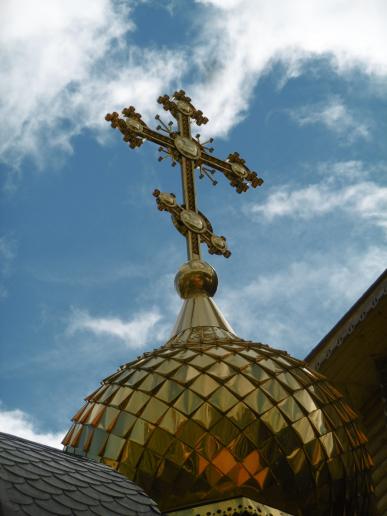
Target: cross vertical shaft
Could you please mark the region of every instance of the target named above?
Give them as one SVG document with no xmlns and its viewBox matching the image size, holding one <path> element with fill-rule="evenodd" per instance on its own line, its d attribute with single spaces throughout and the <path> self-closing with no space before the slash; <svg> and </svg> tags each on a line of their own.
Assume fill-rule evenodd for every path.
<svg viewBox="0 0 387 516">
<path fill-rule="evenodd" d="M 192 160 L 182 155 L 181 162 L 181 168 L 182 190 L 183 197 L 186 210 L 189 210 L 197 213 L 196 190 L 194 171 L 194 164 Z M 188 260 L 201 259 L 200 238 L 198 234 L 188 230 L 186 235 L 187 247 L 187 256 Z M 179 111 L 177 119 L 179 132 L 180 136 L 191 139 L 190 120 L 189 116 L 180 112 Z"/>
</svg>

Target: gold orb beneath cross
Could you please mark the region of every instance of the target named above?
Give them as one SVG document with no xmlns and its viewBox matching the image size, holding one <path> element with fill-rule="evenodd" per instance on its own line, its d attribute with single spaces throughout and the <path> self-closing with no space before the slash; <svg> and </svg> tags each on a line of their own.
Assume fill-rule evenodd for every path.
<svg viewBox="0 0 387 516">
<path fill-rule="evenodd" d="M 209 297 L 213 297 L 217 289 L 218 283 L 218 278 L 215 270 L 212 266 L 205 262 L 200 260 L 191 260 L 181 266 L 175 278 L 175 287 L 178 293 L 183 299 L 187 299 L 199 294 L 209 295 Z"/>
</svg>

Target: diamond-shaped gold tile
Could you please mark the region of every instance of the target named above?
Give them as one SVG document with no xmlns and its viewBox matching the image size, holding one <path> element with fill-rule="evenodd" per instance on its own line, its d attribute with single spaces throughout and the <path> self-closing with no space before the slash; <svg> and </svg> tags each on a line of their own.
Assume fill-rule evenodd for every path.
<svg viewBox="0 0 387 516">
<path fill-rule="evenodd" d="M 293 397 L 289 396 L 277 405 L 280 410 L 290 421 L 294 422 L 302 418 L 304 414 L 300 407 L 297 403 Z"/>
<path fill-rule="evenodd" d="M 287 460 L 295 475 L 300 474 L 305 467 L 308 467 L 309 463 L 308 462 L 305 454 L 302 448 L 296 448 L 287 456 Z"/>
<path fill-rule="evenodd" d="M 240 352 L 241 355 L 249 359 L 250 360 L 255 360 L 260 357 L 259 352 L 260 354 L 260 350 L 258 350 L 250 348 L 246 348 Z"/>
<path fill-rule="evenodd" d="M 261 455 L 258 450 L 254 450 L 246 456 L 244 458 L 242 462 L 247 471 L 252 475 L 256 474 L 259 471 L 263 468 L 263 459 Z"/>
<path fill-rule="evenodd" d="M 334 440 L 333 432 L 329 432 L 324 435 L 322 435 L 319 439 L 324 448 L 326 453 L 329 458 L 333 457 L 338 454 L 337 446 Z"/>
<path fill-rule="evenodd" d="M 130 435 L 130 441 L 132 441 L 143 446 L 148 440 L 152 432 L 155 427 L 148 422 L 138 418 L 131 430 Z"/>
<path fill-rule="evenodd" d="M 98 402 L 107 404 L 120 387 L 117 385 L 108 385 L 106 389 L 102 391 L 104 392 L 98 397 Z"/>
<path fill-rule="evenodd" d="M 163 459 L 163 458 L 152 450 L 147 447 L 144 450 L 144 451 L 138 466 L 142 473 L 146 473 L 151 478 L 153 478 L 159 466 Z"/>
<path fill-rule="evenodd" d="M 178 350 L 174 357 L 177 360 L 184 361 L 188 361 L 193 357 L 197 355 L 197 352 L 196 352 L 191 349 L 187 348 L 183 348 L 183 349 Z"/>
<path fill-rule="evenodd" d="M 249 394 L 244 400 L 244 403 L 249 406 L 252 410 L 258 414 L 262 414 L 271 408 L 273 404 L 265 394 L 261 390 L 257 389 Z"/>
<path fill-rule="evenodd" d="M 104 457 L 107 458 L 114 460 L 118 460 L 118 459 L 123 448 L 126 440 L 120 437 L 110 434 L 107 441 L 104 451 Z"/>
<path fill-rule="evenodd" d="M 242 370 L 243 374 L 247 376 L 251 379 L 256 382 L 262 382 L 270 378 L 269 374 L 262 368 L 259 365 L 255 364 L 251 364 Z"/>
<path fill-rule="evenodd" d="M 133 389 L 130 388 L 125 386 L 121 386 L 117 391 L 113 397 L 110 402 L 111 405 L 115 407 L 119 407 L 128 400 L 129 396 L 133 393 Z"/>
<path fill-rule="evenodd" d="M 164 362 L 164 358 L 160 356 L 155 356 L 150 358 L 144 363 L 140 366 L 145 369 L 155 369 L 156 367 Z"/>
<path fill-rule="evenodd" d="M 256 415 L 251 411 L 249 407 L 241 401 L 232 408 L 227 412 L 227 416 L 231 422 L 233 422 L 238 428 L 242 430 L 244 428 L 249 424 L 256 419 Z"/>
<path fill-rule="evenodd" d="M 241 375 L 237 374 L 231 378 L 225 385 L 234 393 L 240 398 L 244 398 L 250 392 L 255 389 L 255 386 L 245 377 Z"/>
<path fill-rule="evenodd" d="M 184 389 L 184 387 L 177 383 L 172 380 L 166 380 L 162 385 L 155 395 L 158 398 L 167 403 L 170 403 L 179 396 L 179 395 Z"/>
<path fill-rule="evenodd" d="M 137 388 L 148 393 L 152 393 L 165 379 L 163 376 L 159 375 L 156 373 L 151 373 L 153 374 L 148 374 L 146 378 L 139 384 Z"/>
<path fill-rule="evenodd" d="M 221 358 L 223 359 L 231 353 L 229 350 L 224 348 L 220 346 L 214 346 L 210 347 L 207 353 L 217 358 Z"/>
<path fill-rule="evenodd" d="M 239 370 L 247 366 L 250 362 L 250 361 L 238 354 L 234 353 L 224 358 L 224 361 L 233 367 Z"/>
<path fill-rule="evenodd" d="M 195 356 L 190 362 L 190 364 L 198 368 L 199 369 L 205 369 L 207 368 L 216 362 L 216 359 L 210 356 L 203 353 L 200 354 Z"/>
<path fill-rule="evenodd" d="M 197 411 L 191 416 L 193 420 L 197 422 L 206 429 L 210 429 L 222 416 L 222 415 L 214 406 L 209 403 L 203 403 Z"/>
<path fill-rule="evenodd" d="M 207 460 L 211 462 L 214 456 L 218 454 L 223 447 L 215 438 L 215 437 L 210 434 L 206 433 L 195 446 L 195 451 Z"/>
<path fill-rule="evenodd" d="M 205 374 L 201 374 L 190 386 L 190 390 L 194 391 L 204 398 L 206 398 L 212 393 L 219 387 L 219 383 L 209 376 Z"/>
<path fill-rule="evenodd" d="M 263 414 L 261 417 L 263 421 L 275 434 L 287 426 L 286 421 L 279 410 L 275 407 L 274 407 Z"/>
<path fill-rule="evenodd" d="M 269 359 L 264 359 L 259 361 L 259 365 L 263 367 L 271 373 L 278 373 L 282 372 L 283 368 L 282 366 L 278 364 L 275 360 L 268 358 Z"/>
<path fill-rule="evenodd" d="M 98 427 L 105 430 L 109 432 L 111 431 L 117 419 L 120 412 L 119 410 L 113 407 L 107 406 L 109 407 L 106 407 L 101 417 L 98 422 Z"/>
<path fill-rule="evenodd" d="M 156 398 L 151 398 L 148 402 L 141 415 L 141 418 L 153 424 L 158 423 L 169 407 L 168 405 L 161 401 Z"/>
<path fill-rule="evenodd" d="M 154 370 L 158 373 L 163 375 L 167 375 L 176 370 L 180 365 L 180 363 L 173 359 L 164 359 L 164 361 Z"/>
<path fill-rule="evenodd" d="M 260 385 L 260 388 L 275 401 L 278 402 L 282 400 L 288 396 L 287 392 L 276 379 L 269 379 Z"/>
<path fill-rule="evenodd" d="M 272 437 L 272 432 L 269 428 L 265 423 L 259 419 L 257 419 L 244 429 L 243 433 L 251 442 L 255 447 L 261 446 L 265 441 Z"/>
<path fill-rule="evenodd" d="M 315 403 L 309 393 L 305 390 L 301 390 L 294 393 L 295 400 L 296 399 L 299 403 L 300 405 L 304 407 L 307 412 L 311 412 L 317 409 L 317 407 Z"/>
<path fill-rule="evenodd" d="M 174 439 L 172 435 L 168 432 L 159 427 L 156 427 L 151 436 L 147 444 L 150 449 L 159 454 L 164 455 L 166 451 Z"/>
<path fill-rule="evenodd" d="M 313 425 L 316 429 L 319 434 L 322 435 L 330 431 L 330 426 L 322 410 L 318 409 L 310 413 L 309 414 L 308 416 Z"/>
<path fill-rule="evenodd" d="M 126 440 L 123 448 L 121 454 L 121 464 L 127 464 L 129 468 L 133 473 L 133 477 L 136 470 L 137 464 L 144 450 L 143 446 L 133 441 Z"/>
<path fill-rule="evenodd" d="M 292 390 L 294 391 L 298 390 L 302 388 L 301 384 L 297 381 L 291 373 L 292 372 L 284 372 L 275 377 L 284 385 L 285 385 L 288 390 Z"/>
<path fill-rule="evenodd" d="M 226 363 L 218 361 L 215 363 L 210 367 L 206 370 L 206 373 L 211 375 L 217 379 L 225 380 L 231 376 L 235 375 L 235 370 Z"/>
<path fill-rule="evenodd" d="M 187 417 L 182 414 L 182 413 L 178 411 L 173 408 L 169 408 L 167 412 L 164 415 L 159 425 L 159 426 L 167 431 L 173 435 L 175 435 L 179 429 L 182 424 L 187 420 Z"/>
<path fill-rule="evenodd" d="M 132 387 L 136 387 L 140 382 L 142 380 L 149 374 L 147 371 L 138 369 L 134 371 L 132 375 L 126 380 L 125 385 Z"/>
<path fill-rule="evenodd" d="M 184 364 L 172 375 L 172 378 L 178 382 L 186 384 L 198 376 L 200 373 L 197 369 L 189 365 Z"/>
<path fill-rule="evenodd" d="M 81 422 L 85 424 L 90 424 L 96 427 L 106 407 L 100 403 L 96 403 L 91 405 L 91 410 L 87 412 L 87 418 Z"/>
<path fill-rule="evenodd" d="M 139 414 L 139 413 L 146 404 L 150 398 L 150 396 L 149 395 L 139 391 L 135 391 L 129 399 L 125 407 L 125 411 L 129 412 L 135 415 Z"/>
<path fill-rule="evenodd" d="M 219 409 L 223 413 L 227 411 L 239 401 L 225 386 L 221 386 L 209 397 L 209 402 Z"/>
<path fill-rule="evenodd" d="M 94 431 L 89 447 L 88 452 L 88 456 L 94 459 L 102 454 L 106 444 L 109 434 L 104 430 L 96 428 Z"/>
<path fill-rule="evenodd" d="M 237 463 L 235 459 L 231 453 L 226 449 L 228 448 L 223 448 L 212 460 L 212 464 L 214 464 L 219 471 L 226 475 L 235 467 Z"/>
<path fill-rule="evenodd" d="M 303 442 L 305 444 L 309 442 L 314 439 L 315 439 L 315 431 L 312 426 L 308 418 L 304 417 L 293 424 L 292 426 L 298 434 Z"/>
<path fill-rule="evenodd" d="M 185 443 L 191 446 L 195 446 L 196 444 L 204 434 L 205 430 L 194 421 L 189 419 L 183 424 L 182 424 L 177 434 L 178 438 Z"/>
<path fill-rule="evenodd" d="M 241 431 L 226 417 L 222 417 L 211 429 L 211 433 L 215 436 L 217 440 L 223 444 L 223 446 L 227 446 Z"/>
<path fill-rule="evenodd" d="M 318 439 L 313 439 L 304 445 L 304 449 L 307 456 L 312 466 L 316 466 L 326 459 L 326 456 L 323 450 L 323 447 Z"/>
<path fill-rule="evenodd" d="M 129 431 L 134 424 L 136 420 L 135 416 L 127 412 L 121 411 L 112 430 L 115 435 L 122 437 L 126 437 Z"/>
<path fill-rule="evenodd" d="M 186 389 L 179 397 L 174 403 L 174 407 L 181 412 L 188 416 L 193 412 L 203 403 L 203 399 L 194 392 L 190 390 Z"/>
<path fill-rule="evenodd" d="M 189 457 L 193 453 L 193 449 L 181 441 L 175 439 L 170 446 L 167 451 L 165 455 L 166 458 L 173 462 L 177 465 L 181 466 Z"/>
</svg>

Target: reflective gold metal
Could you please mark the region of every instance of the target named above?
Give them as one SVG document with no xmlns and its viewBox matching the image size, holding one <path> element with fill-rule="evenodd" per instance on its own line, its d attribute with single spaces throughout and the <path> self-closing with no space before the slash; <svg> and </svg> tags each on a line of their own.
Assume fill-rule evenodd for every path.
<svg viewBox="0 0 387 516">
<path fill-rule="evenodd" d="M 218 183 L 212 177 L 216 170 L 224 174 L 234 188 L 240 193 L 246 191 L 250 186 L 255 188 L 264 182 L 255 172 L 249 170 L 238 153 L 229 154 L 227 160 L 221 160 L 211 155 L 214 149 L 205 146 L 212 141 L 212 137 L 208 142 L 200 142 L 200 134 L 193 138 L 191 134 L 191 119 L 198 125 L 207 123 L 208 119 L 192 105 L 191 99 L 181 90 L 175 92 L 172 98 L 166 95 L 159 97 L 158 101 L 175 119 L 177 123 L 177 132 L 173 128 L 173 122 L 165 124 L 157 114 L 156 118 L 160 124 L 155 132 L 144 123 L 140 114 L 131 106 L 122 110 L 123 118 L 116 112 L 107 114 L 105 119 L 110 122 L 112 127 L 119 129 L 131 148 L 135 148 L 141 146 L 145 139 L 159 145 L 159 150 L 164 153 L 165 157 L 160 156 L 160 162 L 167 157 L 171 158 L 173 167 L 178 162 L 181 168 L 184 211 L 181 219 L 186 228 L 187 250 L 188 260 L 201 259 L 200 245 L 204 240 L 209 247 L 210 253 L 221 254 L 226 257 L 230 256 L 224 237 L 208 234 L 204 221 L 200 219 L 196 199 L 196 191 L 194 170 L 198 168 L 200 178 L 207 176 L 214 186 Z M 162 194 L 160 209 L 176 210 L 176 205 L 172 198 L 173 194 Z"/>
<path fill-rule="evenodd" d="M 177 336 L 186 330 L 205 327 L 209 328 L 213 327 L 227 332 L 230 334 L 230 338 L 235 338 L 234 332 L 233 330 L 224 318 L 214 301 L 210 298 L 204 295 L 198 295 L 185 300 L 177 319 L 175 326 L 172 331 L 172 337 Z"/>
<path fill-rule="evenodd" d="M 177 291 L 184 300 L 202 293 L 212 298 L 216 291 L 218 284 L 218 278 L 215 269 L 207 263 L 200 260 L 191 260 L 180 267 L 175 279 L 175 286 Z"/>
<path fill-rule="evenodd" d="M 217 277 L 213 268 L 200 259 L 200 244 L 206 237 L 220 254 L 225 254 L 223 237 L 207 236 L 211 224 L 197 209 L 193 169 L 209 165 L 224 173 L 238 192 L 245 191 L 248 183 L 254 187 L 262 183 L 236 152 L 223 162 L 208 155 L 203 144 L 190 136 L 190 117 L 199 125 L 208 121 L 181 90 L 171 99 L 166 95 L 158 100 L 178 121 L 178 134 L 161 122 L 168 137 L 149 129 L 132 107 L 123 111 L 126 121 L 114 113 L 105 117 L 124 134 L 124 138 L 133 148 L 141 145 L 144 139 L 158 143 L 182 168 L 184 205 L 179 207 L 173 194 L 157 193 L 158 204 L 172 213 L 178 208 L 183 214 L 177 227 L 186 236 L 189 261 L 180 268 L 175 281 L 176 288 L 184 302 L 171 337 L 165 345 L 125 365 L 102 382 L 102 386 L 87 397 L 87 403 L 74 415 L 73 424 L 64 440 L 66 451 L 91 458 L 109 465 L 140 485 L 158 502 L 161 510 L 174 516 L 212 516 L 234 514 L 341 516 L 366 514 L 372 490 L 368 472 L 373 465 L 365 445 L 366 438 L 358 426 L 357 417 L 338 391 L 332 388 L 325 378 L 284 352 L 237 337 L 211 298 L 217 289 Z"/>
<path fill-rule="evenodd" d="M 88 405 L 76 414 L 73 425 L 65 439 L 68 451 L 85 455 L 111 465 L 148 490 L 165 512 L 183 511 L 188 507 L 195 507 L 194 515 L 202 513 L 201 504 L 213 503 L 215 507 L 227 507 L 228 499 L 247 497 L 258 507 L 262 504 L 293 514 L 325 515 L 333 505 L 337 515 L 366 503 L 371 491 L 368 477 L 371 461 L 364 443 L 364 436 L 357 427 L 356 416 L 337 391 L 331 390 L 325 377 L 305 373 L 305 363 L 289 357 L 284 352 L 243 340 L 215 326 L 208 328 L 198 326 L 189 328 L 174 336 L 165 346 L 144 355 L 104 381 L 110 393 L 97 391 L 89 397 Z M 117 408 L 108 404 L 124 399 L 130 397 Z M 98 419 L 99 406 L 106 406 L 102 418 Z M 136 374 L 136 386 L 132 387 L 132 378 Z M 81 423 L 85 412 L 88 417 Z"/>
</svg>

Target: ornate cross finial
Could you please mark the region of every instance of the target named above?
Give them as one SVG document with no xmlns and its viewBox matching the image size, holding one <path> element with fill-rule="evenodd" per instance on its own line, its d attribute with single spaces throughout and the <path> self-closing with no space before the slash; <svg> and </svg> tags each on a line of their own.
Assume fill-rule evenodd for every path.
<svg viewBox="0 0 387 516">
<path fill-rule="evenodd" d="M 173 167 L 179 162 L 181 169 L 183 196 L 184 203 L 179 205 L 174 194 L 165 193 L 155 190 L 154 195 L 160 210 L 170 212 L 175 227 L 186 237 L 188 260 L 201 260 L 200 242 L 206 243 L 211 254 L 220 254 L 226 257 L 230 256 L 225 237 L 215 235 L 207 218 L 199 211 L 197 206 L 194 170 L 199 168 L 199 178 L 208 177 L 214 186 L 218 183 L 213 177 L 216 171 L 222 172 L 239 194 L 246 191 L 251 186 L 255 188 L 264 182 L 256 173 L 248 169 L 243 159 L 236 152 L 228 156 L 226 160 L 221 160 L 211 155 L 214 149 L 207 147 L 207 143 L 212 143 L 212 138 L 206 142 L 201 142 L 199 133 L 194 139 L 191 135 L 190 119 L 199 126 L 208 122 L 201 111 L 192 106 L 191 100 L 182 89 L 174 93 L 171 99 L 168 95 L 160 96 L 158 101 L 166 111 L 170 112 L 177 122 L 177 130 L 174 130 L 174 122 L 165 124 L 157 114 L 155 118 L 159 123 L 156 131 L 149 128 L 144 122 L 133 106 L 122 110 L 123 118 L 116 112 L 106 115 L 105 119 L 110 122 L 113 128 L 118 128 L 123 135 L 123 139 L 132 148 L 140 147 L 146 139 L 159 145 L 159 151 L 166 155 L 159 157 L 159 161 L 170 157 Z"/>
</svg>

